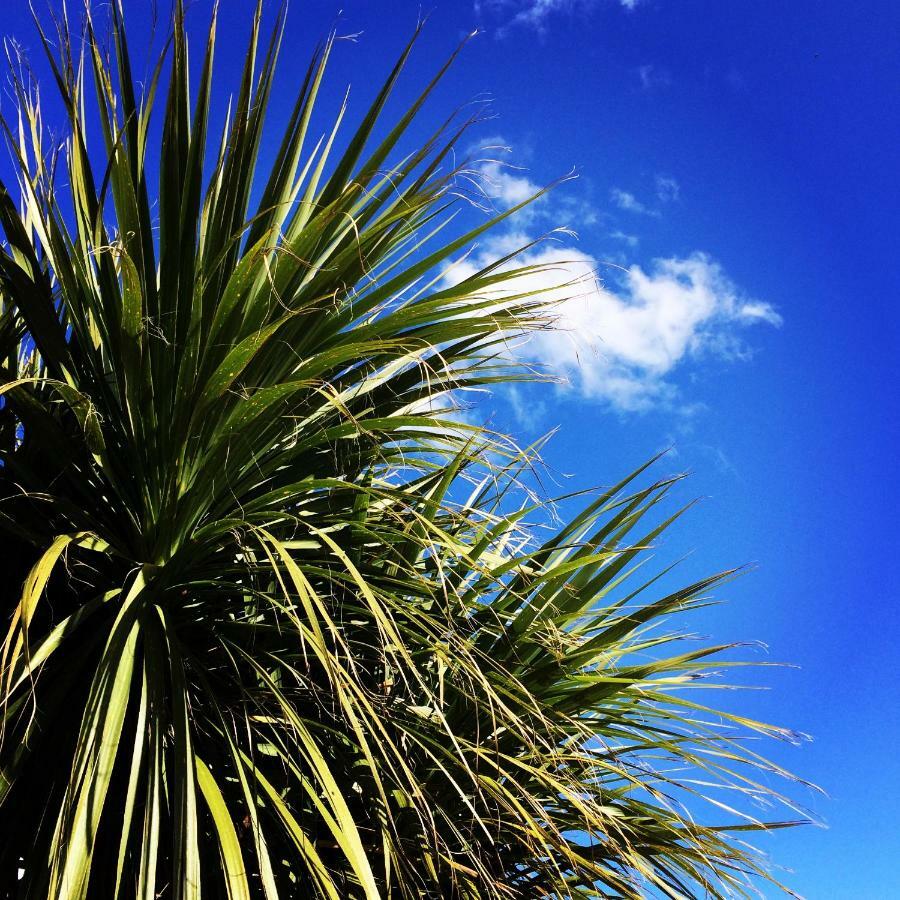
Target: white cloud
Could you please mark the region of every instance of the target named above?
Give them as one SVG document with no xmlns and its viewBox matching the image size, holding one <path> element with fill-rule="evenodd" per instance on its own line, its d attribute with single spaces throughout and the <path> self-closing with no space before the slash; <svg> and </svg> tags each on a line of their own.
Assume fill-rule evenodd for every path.
<svg viewBox="0 0 900 900">
<path fill-rule="evenodd" d="M 503 396 L 509 404 L 514 417 L 524 428 L 533 429 L 541 427 L 547 412 L 546 402 L 537 400 L 530 396 L 525 396 L 524 392 L 515 384 L 511 384 L 506 387 Z"/>
<path fill-rule="evenodd" d="M 655 260 L 649 267 L 604 265 L 613 278 L 602 284 L 596 274 L 600 264 L 595 256 L 558 242 L 546 241 L 503 267 L 535 266 L 539 269 L 509 283 L 497 294 L 499 303 L 505 294 L 540 290 L 556 303 L 556 328 L 537 331 L 508 351 L 524 362 L 540 364 L 567 381 L 568 391 L 622 410 L 641 410 L 657 405 L 677 405 L 680 411 L 692 408 L 692 401 L 679 393 L 676 376 L 705 356 L 735 362 L 753 355 L 740 332 L 757 324 L 781 325 L 781 315 L 768 303 L 743 296 L 717 263 L 704 253 Z M 540 221 L 542 226 L 596 221 L 596 213 L 581 201 L 551 194 L 514 215 L 504 230 L 493 234 L 445 273 L 447 283 L 456 283 L 531 243 Z M 522 169 L 509 165 L 504 158 L 511 152 L 501 137 L 495 136 L 472 149 L 478 153 L 470 174 L 487 206 L 504 211 L 532 197 L 540 188 Z M 634 215 L 659 217 L 661 213 L 625 190 L 613 188 L 610 196 L 617 207 Z M 660 174 L 654 181 L 657 201 L 667 204 L 678 199 L 681 187 L 673 177 Z M 639 244 L 639 236 L 620 229 L 607 232 L 606 237 L 632 249 Z M 516 395 L 510 401 L 517 416 L 525 416 L 524 401 Z"/>
<path fill-rule="evenodd" d="M 661 175 L 657 175 L 656 180 L 656 191 L 658 199 L 664 203 L 673 202 L 678 200 L 680 196 L 680 184 L 676 179 L 670 176 Z"/>
<path fill-rule="evenodd" d="M 495 137 L 469 148 L 476 161 L 465 176 L 476 189 L 476 201 L 491 211 L 506 211 L 535 197 L 544 186 L 530 179 L 524 168 L 513 165 L 507 160 L 512 150 L 502 142 L 502 138 Z M 514 214 L 515 227 L 520 229 L 539 220 L 548 228 L 570 227 L 581 228 L 598 224 L 600 216 L 595 208 L 583 198 L 553 191 L 552 196 L 542 195 Z"/>
<path fill-rule="evenodd" d="M 763 321 L 778 327 L 783 323 L 783 318 L 770 304 L 757 301 L 749 301 L 741 305 L 738 311 L 739 317 L 749 322 L 758 321 Z"/>
<path fill-rule="evenodd" d="M 552 373 L 567 378 L 568 390 L 624 411 L 647 409 L 655 405 L 674 403 L 680 394 L 671 377 L 691 361 L 710 354 L 733 360 L 749 354 L 737 333 L 741 327 L 761 322 L 777 326 L 782 319 L 771 305 L 761 301 L 745 299 L 710 256 L 697 252 L 685 258 L 656 259 L 648 271 L 636 264 L 622 271 L 618 285 L 601 285 L 596 275 L 598 260 L 574 248 L 548 244 L 519 258 L 514 265 L 540 265 L 541 269 L 505 286 L 505 292 L 544 289 L 556 302 L 556 328 L 536 332 L 513 351 L 521 360 L 544 365 Z M 523 233 L 495 237 L 448 272 L 448 280 L 459 281 L 523 243 L 526 237 Z"/>
<path fill-rule="evenodd" d="M 547 20 L 557 14 L 591 10 L 600 4 L 599 0 L 475 0 L 475 10 L 478 15 L 488 14 L 509 17 L 502 31 L 511 26 L 522 25 L 529 26 L 541 31 L 546 27 Z M 615 5 L 627 10 L 634 10 L 642 0 L 608 0 L 608 4 Z"/>
<path fill-rule="evenodd" d="M 621 210 L 640 215 L 644 215 L 659 216 L 658 212 L 649 208 L 635 197 L 635 195 L 627 191 L 615 187 L 610 190 L 611 199 Z"/>
<path fill-rule="evenodd" d="M 644 90 L 650 90 L 666 88 L 670 86 L 672 82 L 671 76 L 667 70 L 652 64 L 646 64 L 640 66 L 635 70 L 641 85 Z"/>
<path fill-rule="evenodd" d="M 636 247 L 639 242 L 639 236 L 627 233 L 620 230 L 616 230 L 609 233 L 609 237 L 615 240 L 620 241 L 632 248 Z"/>
<path fill-rule="evenodd" d="M 481 188 L 487 198 L 503 209 L 508 209 L 524 202 L 535 195 L 541 188 L 526 176 L 514 173 L 521 171 L 498 160 L 486 160 L 479 164 L 477 170 Z"/>
</svg>

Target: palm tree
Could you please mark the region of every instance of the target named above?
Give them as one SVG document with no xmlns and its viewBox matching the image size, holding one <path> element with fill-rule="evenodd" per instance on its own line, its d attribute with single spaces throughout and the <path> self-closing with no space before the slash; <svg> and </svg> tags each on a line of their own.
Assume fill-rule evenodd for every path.
<svg viewBox="0 0 900 900">
<path fill-rule="evenodd" d="M 458 392 L 531 376 L 504 351 L 510 336 L 549 326 L 553 310 L 504 259 L 453 285 L 443 267 L 508 212 L 446 239 L 466 166 L 451 153 L 471 122 L 455 118 L 397 161 L 397 148 L 449 61 L 397 121 L 382 126 L 384 107 L 415 41 L 407 45 L 355 132 L 339 140 L 342 107 L 331 131 L 313 144 L 307 132 L 333 41 L 315 52 L 273 159 L 263 172 L 259 156 L 284 18 L 264 42 L 257 8 L 236 98 L 219 136 L 210 131 L 215 16 L 195 90 L 189 86 L 188 43 L 180 1 L 166 48 L 142 91 L 134 80 L 121 7 L 112 3 L 109 53 L 89 14 L 77 30 L 63 17 L 42 40 L 67 116 L 64 148 L 48 143 L 39 98 L 22 60 L 12 59 L 19 120 L 4 122 L 18 177 L 18 196 L 0 185 L 0 360 L 0 515 L 7 554 L 2 603 L 9 627 L 1 650 L 0 896 L 37 898 L 358 898 L 719 897 L 745 894 L 769 869 L 743 836 L 791 822 L 764 822 L 751 806 L 787 802 L 768 783 L 784 773 L 745 746 L 746 736 L 792 737 L 787 731 L 707 708 L 684 694 L 727 647 L 688 645 L 657 622 L 702 602 L 728 571 L 668 594 L 635 573 L 647 547 L 678 517 L 655 514 L 677 479 L 646 482 L 646 465 L 559 522 L 550 499 L 528 487 L 537 454 L 454 413 Z M 158 147 L 151 118 L 166 90 Z"/>
</svg>

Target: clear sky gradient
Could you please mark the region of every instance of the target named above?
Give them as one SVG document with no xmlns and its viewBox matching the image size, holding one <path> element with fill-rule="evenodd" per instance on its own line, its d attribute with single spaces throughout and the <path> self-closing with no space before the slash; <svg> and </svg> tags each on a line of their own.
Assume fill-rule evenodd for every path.
<svg viewBox="0 0 900 900">
<path fill-rule="evenodd" d="M 428 123 L 461 103 L 489 100 L 492 118 L 473 132 L 473 140 L 510 147 L 478 171 L 497 209 L 576 167 L 579 177 L 473 250 L 473 262 L 558 225 L 578 232 L 537 249 L 531 259 L 564 261 L 574 275 L 598 274 L 564 310 L 573 335 L 535 342 L 525 354 L 570 377 L 567 389 L 544 385 L 483 399 L 473 413 L 528 440 L 559 426 L 544 455 L 565 489 L 611 482 L 665 446 L 673 448 L 659 470 L 693 472 L 680 496 L 707 498 L 659 548 L 660 565 L 690 551 L 682 578 L 749 562 L 758 568 L 721 591 L 722 605 L 696 613 L 684 626 L 715 638 L 765 642 L 769 650 L 746 649 L 753 659 L 796 663 L 797 669 L 758 669 L 751 678 L 771 690 L 730 695 L 722 702 L 814 736 L 801 746 L 759 748 L 829 792 L 827 798 L 801 790 L 797 796 L 828 824 L 769 836 L 759 844 L 787 869 L 785 882 L 810 899 L 899 897 L 897 805 L 900 782 L 900 703 L 898 697 L 897 389 L 900 204 L 900 7 L 892 0 L 779 0 L 434 0 L 308 0 L 292 3 L 279 85 L 289 94 L 299 82 L 312 47 L 336 21 L 337 33 L 359 37 L 338 43 L 321 105 L 330 115 L 350 82 L 350 114 L 360 114 L 424 8 L 429 21 L 398 94 L 397 110 L 467 32 L 480 27 L 429 107 Z M 250 3 L 221 0 L 217 109 L 224 109 L 244 44 Z M 26 4 L 11 0 L 0 28 L 29 50 L 53 106 Z M 125 0 L 138 44 L 147 31 L 147 3 Z M 194 0 L 189 19 L 199 37 L 212 0 Z"/>
</svg>

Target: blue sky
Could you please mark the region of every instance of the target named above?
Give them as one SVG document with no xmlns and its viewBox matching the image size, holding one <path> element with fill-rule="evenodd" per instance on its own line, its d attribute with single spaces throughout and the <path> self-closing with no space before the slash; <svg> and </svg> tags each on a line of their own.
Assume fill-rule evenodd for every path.
<svg viewBox="0 0 900 900">
<path fill-rule="evenodd" d="M 497 209 L 573 169 L 580 175 L 473 250 L 473 260 L 495 256 L 503 246 L 563 225 L 573 229 L 535 251 L 532 259 L 563 261 L 584 288 L 563 309 L 570 332 L 529 345 L 531 357 L 570 377 L 568 388 L 542 386 L 483 400 L 477 412 L 526 439 L 560 426 L 544 455 L 567 488 L 610 482 L 665 446 L 674 448 L 661 467 L 694 473 L 681 494 L 707 498 L 659 550 L 661 562 L 690 551 L 683 578 L 747 562 L 758 568 L 721 592 L 724 603 L 685 625 L 718 639 L 759 640 L 769 647 L 754 658 L 793 662 L 798 669 L 760 670 L 753 679 L 772 688 L 727 700 L 746 712 L 814 735 L 811 744 L 769 748 L 778 761 L 824 787 L 831 797 L 800 796 L 829 826 L 778 833 L 759 845 L 787 868 L 786 883 L 811 899 L 900 896 L 900 876 L 888 853 L 896 838 L 895 795 L 900 785 L 900 712 L 894 680 L 900 637 L 897 610 L 897 403 L 890 373 L 898 359 L 900 169 L 895 162 L 900 130 L 900 11 L 893 2 L 727 0 L 446 0 L 436 3 L 402 86 L 398 106 L 469 30 L 480 28 L 430 106 L 434 122 L 453 105 L 490 99 L 492 116 L 472 137 L 492 150 L 478 174 Z M 342 0 L 338 31 L 358 38 L 338 43 L 322 106 L 330 111 L 351 82 L 351 114 L 361 110 L 419 16 L 419 0 Z M 334 24 L 338 1 L 306 0 L 290 12 L 281 83 L 288 91 L 301 74 L 313 44 Z M 222 0 L 220 65 L 222 74 L 244 43 L 246 4 Z M 26 6 L 16 3 L 1 27 L 37 54 Z M 146 3 L 125 3 L 138 33 L 146 26 Z M 196 0 L 190 16 L 202 29 L 211 2 Z"/>
</svg>

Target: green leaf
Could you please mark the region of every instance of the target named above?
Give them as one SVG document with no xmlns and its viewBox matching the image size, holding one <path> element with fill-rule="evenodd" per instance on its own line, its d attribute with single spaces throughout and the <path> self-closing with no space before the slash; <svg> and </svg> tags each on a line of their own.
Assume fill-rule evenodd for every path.
<svg viewBox="0 0 900 900">
<path fill-rule="evenodd" d="M 240 845 L 226 802 L 219 787 L 209 769 L 199 757 L 195 757 L 197 777 L 197 782 L 211 814 L 217 834 L 229 900 L 250 900 L 251 894 L 242 857 Z"/>
</svg>

